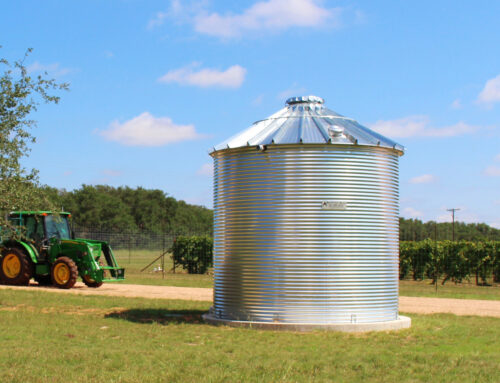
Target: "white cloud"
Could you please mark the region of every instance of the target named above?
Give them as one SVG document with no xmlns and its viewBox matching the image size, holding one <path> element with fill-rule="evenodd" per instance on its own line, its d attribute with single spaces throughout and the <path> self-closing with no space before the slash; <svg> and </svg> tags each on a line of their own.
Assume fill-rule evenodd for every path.
<svg viewBox="0 0 500 383">
<path fill-rule="evenodd" d="M 193 63 L 185 67 L 169 71 L 163 76 L 158 79 L 159 82 L 168 83 L 177 83 L 183 85 L 188 85 L 202 87 L 212 87 L 235 88 L 239 88 L 244 81 L 246 73 L 246 69 L 238 65 L 234 65 L 223 71 L 207 68 L 195 70 L 199 65 L 198 63 Z"/>
<path fill-rule="evenodd" d="M 355 10 L 354 13 L 354 22 L 359 25 L 360 24 L 365 24 L 367 21 L 368 17 L 366 13 L 360 10 Z"/>
<path fill-rule="evenodd" d="M 42 64 L 36 60 L 35 62 L 27 66 L 28 73 L 46 72 L 52 76 L 58 77 L 63 76 L 73 71 L 68 68 L 61 67 L 59 63 L 46 64 Z"/>
<path fill-rule="evenodd" d="M 416 115 L 399 119 L 391 120 L 380 120 L 369 126 L 370 128 L 383 135 L 393 138 L 426 137 L 449 137 L 472 133 L 477 131 L 480 127 L 469 125 L 463 122 L 459 122 L 453 125 L 439 128 L 430 127 L 428 116 Z"/>
<path fill-rule="evenodd" d="M 252 105 L 254 106 L 258 106 L 262 105 L 264 99 L 264 95 L 262 94 L 258 96 L 252 101 Z"/>
<path fill-rule="evenodd" d="M 500 161 L 500 152 L 499 154 L 495 156 L 495 161 Z"/>
<path fill-rule="evenodd" d="M 114 177 L 118 177 L 122 175 L 122 172 L 120 171 L 109 169 L 104 169 L 106 170 L 102 170 L 102 174 L 107 176 Z"/>
<path fill-rule="evenodd" d="M 456 109 L 457 110 L 462 108 L 462 104 L 460 99 L 457 99 L 452 102 L 451 107 L 452 109 Z"/>
<path fill-rule="evenodd" d="M 202 138 L 204 137 L 196 132 L 194 125 L 176 125 L 169 117 L 162 117 L 156 118 L 147 112 L 145 112 L 121 124 L 117 121 L 113 121 L 107 130 L 99 131 L 97 133 L 110 141 L 114 141 L 127 146 L 161 146 L 177 142 Z"/>
<path fill-rule="evenodd" d="M 185 14 L 192 13 L 196 11 L 200 12 L 200 4 L 195 4 L 189 8 L 184 5 L 178 0 L 172 0 L 170 3 L 170 8 L 166 11 L 161 11 L 156 13 L 153 18 L 149 20 L 147 27 L 149 29 L 153 29 L 162 25 L 166 20 L 171 19 L 176 19 L 177 22 Z"/>
<path fill-rule="evenodd" d="M 491 104 L 496 102 L 500 102 L 500 74 L 498 76 L 487 81 L 483 89 L 479 95 L 477 102 L 483 104 Z"/>
<path fill-rule="evenodd" d="M 411 218 L 421 218 L 423 217 L 423 213 L 411 207 L 408 207 L 403 209 L 403 214 Z"/>
<path fill-rule="evenodd" d="M 494 177 L 500 177 L 500 167 L 496 166 L 489 166 L 483 171 L 484 175 Z"/>
<path fill-rule="evenodd" d="M 195 30 L 200 33 L 225 38 L 230 38 L 239 37 L 249 33 L 260 33 L 264 31 L 280 31 L 295 27 L 318 27 L 326 25 L 333 26 L 339 26 L 340 8 L 328 9 L 321 6 L 314 0 L 269 0 L 256 3 L 239 14 L 202 13 L 195 16 L 194 21 Z"/>
<path fill-rule="evenodd" d="M 169 15 L 169 12 L 163 12 L 159 11 L 161 12 L 157 12 L 153 18 L 148 22 L 148 29 L 152 29 L 163 24 L 165 20 Z"/>
<path fill-rule="evenodd" d="M 440 214 L 436 219 L 436 222 L 451 222 L 452 220 L 452 219 L 451 215 L 447 213 L 442 213 L 444 214 Z"/>
<path fill-rule="evenodd" d="M 205 190 L 200 190 L 200 192 L 194 195 L 188 196 L 185 195 L 182 197 L 184 201 L 190 204 L 201 206 L 204 206 L 210 209 L 212 209 L 213 208 L 212 191 L 209 189 Z"/>
<path fill-rule="evenodd" d="M 410 183 L 415 184 L 419 184 L 432 183 L 436 181 L 438 179 L 433 175 L 429 174 L 425 174 L 423 175 L 411 178 L 409 181 Z"/>
<path fill-rule="evenodd" d="M 469 212 L 468 208 L 463 206 L 459 206 L 455 212 L 455 222 L 459 221 L 460 222 L 470 222 L 468 223 L 477 222 L 482 222 L 476 214 Z M 436 222 L 452 222 L 453 216 L 451 211 L 447 211 L 452 207 L 441 207 L 445 211 L 437 217 Z"/>
<path fill-rule="evenodd" d="M 270 0 L 257 2 L 239 13 L 227 13 L 223 14 L 207 11 L 207 1 L 197 1 L 183 4 L 178 0 L 173 0 L 168 10 L 164 12 L 157 12 L 148 24 L 148 29 L 152 29 L 161 25 L 169 18 L 176 23 L 187 23 L 192 24 L 195 30 L 200 33 L 225 39 L 256 35 L 266 32 L 277 32 L 296 27 L 308 28 L 329 27 L 340 27 L 340 20 L 341 8 L 326 8 L 321 5 L 322 0 Z"/>
<path fill-rule="evenodd" d="M 281 101 L 285 100 L 291 97 L 300 96 L 306 93 L 307 90 L 303 87 L 299 87 L 295 82 L 291 87 L 285 90 L 281 91 L 278 95 L 278 99 Z"/>
<path fill-rule="evenodd" d="M 198 169 L 197 174 L 197 175 L 206 176 L 212 176 L 214 168 L 213 167 L 213 163 L 205 163 Z"/>
<path fill-rule="evenodd" d="M 475 208 L 468 207 L 463 205 L 461 206 L 455 206 L 454 207 L 459 209 L 455 211 L 455 222 L 476 223 L 486 223 L 491 226 L 496 225 L 492 221 L 491 216 L 479 215 Z M 452 222 L 452 212 L 447 210 L 454 206 L 452 205 L 446 206 L 441 206 L 441 214 L 439 214 L 435 220 L 438 222 Z"/>
</svg>

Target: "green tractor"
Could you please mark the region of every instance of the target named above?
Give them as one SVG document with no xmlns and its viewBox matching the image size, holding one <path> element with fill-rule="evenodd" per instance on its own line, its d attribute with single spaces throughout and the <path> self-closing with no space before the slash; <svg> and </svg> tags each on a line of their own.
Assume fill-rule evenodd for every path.
<svg viewBox="0 0 500 383">
<path fill-rule="evenodd" d="M 44 211 L 20 211 L 10 213 L 9 220 L 16 229 L 17 235 L 11 235 L 0 239 L 1 254 L 0 261 L 0 283 L 11 285 L 28 285 L 32 277 L 41 285 L 53 285 L 59 288 L 68 289 L 73 287 L 79 275 L 87 286 L 95 288 L 99 287 L 105 282 L 124 280 L 124 269 L 119 267 L 110 246 L 106 242 L 75 238 L 69 224 L 70 213 L 63 212 L 59 213 Z"/>
</svg>

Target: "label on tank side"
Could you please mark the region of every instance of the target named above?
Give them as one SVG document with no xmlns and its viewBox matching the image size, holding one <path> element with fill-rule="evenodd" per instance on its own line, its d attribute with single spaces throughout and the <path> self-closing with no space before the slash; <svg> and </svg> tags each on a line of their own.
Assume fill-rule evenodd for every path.
<svg viewBox="0 0 500 383">
<path fill-rule="evenodd" d="M 339 210 L 339 211 L 343 210 L 347 210 L 347 202 L 343 201 L 323 201 L 322 204 L 322 209 L 325 210 Z"/>
</svg>

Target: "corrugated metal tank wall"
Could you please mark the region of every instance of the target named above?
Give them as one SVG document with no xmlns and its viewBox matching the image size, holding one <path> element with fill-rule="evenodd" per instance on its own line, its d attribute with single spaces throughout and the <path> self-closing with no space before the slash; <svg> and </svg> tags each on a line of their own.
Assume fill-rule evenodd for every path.
<svg viewBox="0 0 500 383">
<path fill-rule="evenodd" d="M 263 150 L 253 147 L 214 151 L 214 207 L 215 243 L 214 247 L 215 277 L 213 314 L 215 318 L 263 322 L 328 324 L 341 323 L 365 323 L 396 320 L 398 313 L 398 254 L 399 250 L 398 215 L 398 152 L 384 147 L 327 144 L 329 145 L 271 145 Z"/>
</svg>

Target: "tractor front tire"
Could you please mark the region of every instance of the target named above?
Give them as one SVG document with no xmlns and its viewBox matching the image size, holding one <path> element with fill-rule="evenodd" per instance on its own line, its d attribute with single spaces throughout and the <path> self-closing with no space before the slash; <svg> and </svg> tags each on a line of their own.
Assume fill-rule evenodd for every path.
<svg viewBox="0 0 500 383">
<path fill-rule="evenodd" d="M 52 284 L 56 287 L 63 289 L 68 289 L 72 288 L 75 284 L 78 276 L 78 269 L 74 261 L 68 257 L 63 256 L 57 259 L 52 266 L 51 271 L 51 276 Z"/>
<path fill-rule="evenodd" d="M 98 288 L 103 285 L 103 282 L 97 282 L 93 279 L 88 276 L 89 275 L 84 275 L 83 277 L 82 275 L 82 280 L 86 286 L 90 287 L 91 288 Z"/>
<path fill-rule="evenodd" d="M 4 284 L 11 285 L 29 285 L 29 282 L 33 274 L 33 265 L 27 254 L 18 248 L 10 248 L 3 250 L 0 265 L 0 278 Z"/>
</svg>

